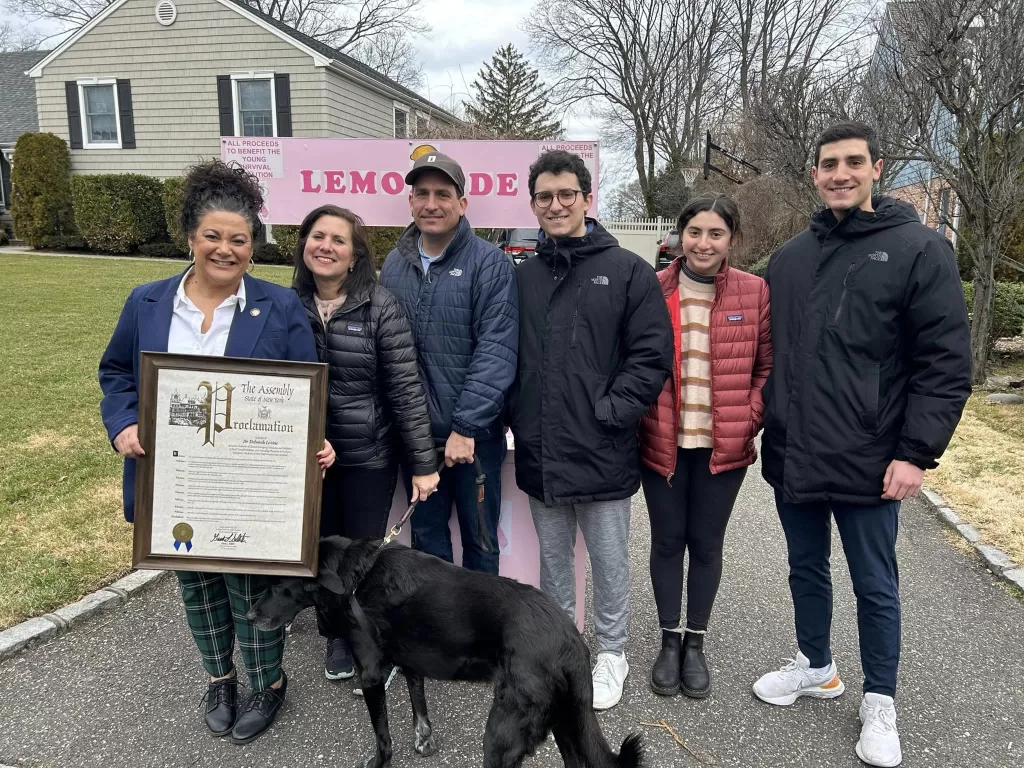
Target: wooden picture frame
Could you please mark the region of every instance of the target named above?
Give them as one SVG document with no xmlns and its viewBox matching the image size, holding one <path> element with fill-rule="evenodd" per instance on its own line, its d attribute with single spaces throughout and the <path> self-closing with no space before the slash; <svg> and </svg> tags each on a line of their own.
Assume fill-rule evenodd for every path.
<svg viewBox="0 0 1024 768">
<path fill-rule="evenodd" d="M 136 460 L 133 568 L 313 577 L 317 571 L 323 473 L 314 455 L 324 448 L 328 376 L 326 364 L 287 361 L 141 352 L 140 363 L 138 436 L 145 455 Z M 273 421 L 271 407 L 285 410 L 287 422 Z M 295 557 L 281 557 L 280 550 L 286 547 Z M 250 527 L 256 527 L 256 546 L 250 538 Z M 244 419 L 232 421 L 232 408 Z M 301 477 L 301 504 L 296 502 Z M 154 512 L 159 530 L 154 538 Z"/>
</svg>

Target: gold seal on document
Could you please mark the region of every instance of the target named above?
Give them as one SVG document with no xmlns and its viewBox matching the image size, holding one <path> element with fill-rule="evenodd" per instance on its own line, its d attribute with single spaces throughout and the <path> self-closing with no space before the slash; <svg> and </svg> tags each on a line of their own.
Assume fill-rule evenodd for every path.
<svg viewBox="0 0 1024 768">
<path fill-rule="evenodd" d="M 174 526 L 172 532 L 175 542 L 182 543 L 190 542 L 194 535 L 193 529 L 189 524 L 182 522 Z"/>
</svg>

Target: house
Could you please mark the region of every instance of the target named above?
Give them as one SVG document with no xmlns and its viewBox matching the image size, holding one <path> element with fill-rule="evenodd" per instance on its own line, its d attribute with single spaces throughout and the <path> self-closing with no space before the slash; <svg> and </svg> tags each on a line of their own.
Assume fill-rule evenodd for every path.
<svg viewBox="0 0 1024 768">
<path fill-rule="evenodd" d="M 11 226 L 8 212 L 11 198 L 10 171 L 15 142 L 22 133 L 38 130 L 37 113 L 34 82 L 26 73 L 50 52 L 43 51 L 0 53 L 0 229 Z"/>
<path fill-rule="evenodd" d="M 162 178 L 179 175 L 187 166 L 220 153 L 219 136 L 400 137 L 428 131 L 432 120 L 451 125 L 459 122 L 453 115 L 340 51 L 315 40 L 237 0 L 114 0 L 104 11 L 27 70 L 35 83 L 39 131 L 56 133 L 70 143 L 72 173 L 139 173 Z"/>
</svg>

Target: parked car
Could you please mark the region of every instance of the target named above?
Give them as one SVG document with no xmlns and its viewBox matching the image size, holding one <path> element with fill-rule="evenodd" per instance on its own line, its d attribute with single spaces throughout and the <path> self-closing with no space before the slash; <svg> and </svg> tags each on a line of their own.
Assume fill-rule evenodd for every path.
<svg viewBox="0 0 1024 768">
<path fill-rule="evenodd" d="M 517 265 L 534 254 L 537 246 L 538 228 L 508 228 L 495 230 L 492 241 L 497 247 L 501 248 L 514 264 Z"/>
<path fill-rule="evenodd" d="M 661 270 L 666 268 L 676 257 L 680 241 L 678 230 L 672 229 L 666 236 L 663 241 L 659 244 L 656 259 L 656 270 Z"/>
</svg>

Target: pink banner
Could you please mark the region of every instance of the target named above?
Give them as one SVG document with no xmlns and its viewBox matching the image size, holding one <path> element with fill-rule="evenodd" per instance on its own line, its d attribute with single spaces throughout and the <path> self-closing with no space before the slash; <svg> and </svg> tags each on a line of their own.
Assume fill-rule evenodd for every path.
<svg viewBox="0 0 1024 768">
<path fill-rule="evenodd" d="M 594 198 L 591 215 L 597 211 L 598 143 L 590 141 L 446 141 L 438 140 L 221 137 L 222 160 L 238 162 L 259 177 L 267 200 L 262 217 L 269 224 L 299 224 L 310 210 L 329 203 L 352 209 L 370 226 L 405 226 L 411 221 L 405 175 L 418 157 L 431 151 L 443 152 L 459 162 L 466 176 L 468 205 L 466 214 L 474 227 L 537 227 L 537 221 L 530 208 L 528 185 L 529 167 L 545 150 L 562 149 L 581 156 L 592 175 Z"/>
</svg>

